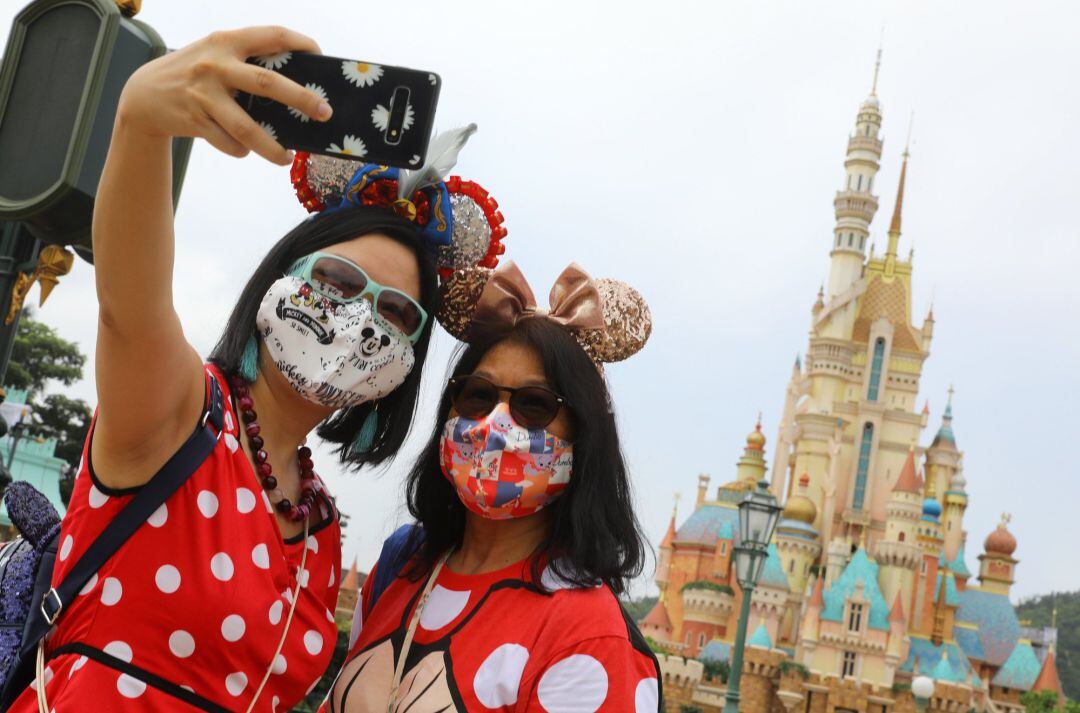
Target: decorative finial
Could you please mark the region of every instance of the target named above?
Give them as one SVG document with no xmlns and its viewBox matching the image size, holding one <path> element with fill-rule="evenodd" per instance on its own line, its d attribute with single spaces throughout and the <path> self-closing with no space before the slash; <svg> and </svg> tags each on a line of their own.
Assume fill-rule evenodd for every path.
<svg viewBox="0 0 1080 713">
<path fill-rule="evenodd" d="M 755 430 L 761 432 L 762 422 L 763 411 L 759 410 Z"/>
<path fill-rule="evenodd" d="M 673 509 L 672 518 L 673 520 L 677 518 L 677 510 L 679 501 L 681 498 L 681 493 L 676 491 L 673 495 Z"/>
<path fill-rule="evenodd" d="M 912 110 L 909 116 L 909 121 L 906 140 L 905 145 L 903 156 L 906 157 L 909 155 L 909 151 L 910 147 L 914 115 L 914 111 Z"/>
<path fill-rule="evenodd" d="M 952 416 L 952 401 L 955 390 L 951 384 L 948 390 L 948 398 L 946 407 L 943 415 L 943 419 L 947 420 L 951 420 Z"/>
<path fill-rule="evenodd" d="M 876 87 L 878 79 L 881 62 L 884 26 L 882 26 L 879 39 L 879 46 L 877 50 L 871 93 L 872 96 L 876 96 Z"/>
<path fill-rule="evenodd" d="M 1001 515 L 1001 521 L 999 525 L 999 528 L 1005 529 L 1012 519 L 1012 515 L 1008 513 L 1003 512 Z"/>
</svg>

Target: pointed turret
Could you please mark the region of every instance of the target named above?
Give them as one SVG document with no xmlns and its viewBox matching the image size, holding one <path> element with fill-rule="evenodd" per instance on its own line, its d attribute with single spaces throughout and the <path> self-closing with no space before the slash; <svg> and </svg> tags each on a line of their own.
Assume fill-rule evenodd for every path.
<svg viewBox="0 0 1080 713">
<path fill-rule="evenodd" d="M 918 494 L 922 492 L 923 485 L 919 480 L 916 470 L 914 444 L 909 449 L 908 455 L 902 468 L 896 483 L 893 488 L 893 493 L 900 492 Z"/>
<path fill-rule="evenodd" d="M 898 624 L 902 627 L 905 622 L 906 624 L 906 618 L 904 614 L 901 595 L 898 593 L 891 608 L 888 619 L 890 624 Z"/>
<path fill-rule="evenodd" d="M 661 592 L 661 600 L 663 600 L 663 595 L 666 591 L 666 586 L 669 580 L 670 572 L 670 566 L 673 554 L 673 543 L 676 536 L 676 526 L 678 494 L 676 494 L 672 513 L 666 533 L 658 549 L 658 556 L 656 572 L 654 578 Z"/>
<path fill-rule="evenodd" d="M 1040 672 L 1032 688 L 1033 691 L 1050 691 L 1056 694 L 1059 706 L 1063 706 L 1065 702 L 1065 698 L 1061 682 L 1057 672 L 1054 652 L 1051 648 L 1047 653 L 1042 665 Z"/>
<path fill-rule="evenodd" d="M 355 556 L 353 562 L 341 583 L 341 588 L 346 591 L 353 592 L 358 592 L 361 585 L 359 577 L 357 558 L 356 560 Z"/>
</svg>

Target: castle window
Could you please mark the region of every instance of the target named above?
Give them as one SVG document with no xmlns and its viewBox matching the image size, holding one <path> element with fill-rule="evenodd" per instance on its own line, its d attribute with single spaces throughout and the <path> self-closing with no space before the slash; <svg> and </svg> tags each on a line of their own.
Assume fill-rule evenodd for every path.
<svg viewBox="0 0 1080 713">
<path fill-rule="evenodd" d="M 726 541 L 721 543 L 721 547 L 720 554 L 723 556 L 727 554 L 727 543 Z"/>
<path fill-rule="evenodd" d="M 869 383 L 867 396 L 868 400 L 873 402 L 878 400 L 885 347 L 885 339 L 880 337 L 875 342 L 871 366 L 871 373 Z"/>
<path fill-rule="evenodd" d="M 857 632 L 861 631 L 861 627 L 863 615 L 863 604 L 853 603 L 850 606 L 848 621 L 848 629 L 852 632 Z"/>
<path fill-rule="evenodd" d="M 904 531 L 899 533 L 898 541 L 901 542 L 901 543 L 905 541 L 905 535 Z"/>
<path fill-rule="evenodd" d="M 692 636 L 692 632 L 687 632 L 685 639 L 685 642 L 687 646 L 691 646 Z"/>
<path fill-rule="evenodd" d="M 794 572 L 795 562 L 793 558 L 789 563 L 789 573 L 793 573 Z"/>
<path fill-rule="evenodd" d="M 864 502 L 869 462 L 871 454 L 871 447 L 873 440 L 873 424 L 867 423 L 864 427 L 860 448 L 857 472 L 852 504 L 854 509 L 861 510 Z"/>
<path fill-rule="evenodd" d="M 841 677 L 844 678 L 855 675 L 857 657 L 854 652 L 845 651 L 843 654 L 842 669 Z"/>
<path fill-rule="evenodd" d="M 857 185 L 856 190 L 861 192 L 862 188 L 862 176 L 860 173 L 857 178 Z"/>
<path fill-rule="evenodd" d="M 925 559 L 924 559 L 921 566 L 921 574 L 925 576 L 927 572 L 927 564 Z"/>
<path fill-rule="evenodd" d="M 860 236 L 860 241 L 859 246 L 860 250 L 863 250 L 865 246 L 865 242 L 866 236 Z"/>
</svg>

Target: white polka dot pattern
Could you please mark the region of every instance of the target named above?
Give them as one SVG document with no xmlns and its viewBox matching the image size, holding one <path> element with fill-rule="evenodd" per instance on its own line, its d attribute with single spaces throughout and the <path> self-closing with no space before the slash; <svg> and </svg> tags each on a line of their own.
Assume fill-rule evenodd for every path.
<svg viewBox="0 0 1080 713">
<path fill-rule="evenodd" d="M 270 565 L 268 549 L 266 543 L 260 543 L 253 548 L 251 558 L 255 566 L 261 569 L 269 569 Z"/>
<path fill-rule="evenodd" d="M 78 595 L 85 595 L 90 593 L 96 587 L 98 579 L 97 573 L 94 573 L 87 581 L 86 583 L 80 591 Z"/>
<path fill-rule="evenodd" d="M 247 488 L 238 488 L 236 492 L 237 506 L 237 510 L 242 514 L 250 513 L 254 509 L 256 504 L 256 500 L 254 492 Z"/>
<path fill-rule="evenodd" d="M 541 677 L 536 691 L 540 703 L 548 713 L 592 713 L 600 708 L 607 696 L 608 684 L 608 676 L 602 664 L 594 657 L 584 654 L 575 654 L 563 659 L 548 668 Z"/>
<path fill-rule="evenodd" d="M 121 583 L 117 578 L 109 577 L 103 581 L 101 597 L 102 604 L 106 606 L 115 606 L 121 599 L 123 591 Z"/>
<path fill-rule="evenodd" d="M 71 535 L 67 535 L 63 541 L 58 555 L 60 561 L 65 561 L 70 554 L 73 546 L 73 539 Z"/>
<path fill-rule="evenodd" d="M 307 649 L 308 653 L 314 656 L 319 654 L 322 650 L 323 646 L 323 640 L 322 636 L 318 631 L 310 630 L 305 633 L 303 638 L 305 647 Z"/>
<path fill-rule="evenodd" d="M 269 620 L 272 625 L 276 625 L 281 621 L 284 605 L 282 601 L 279 598 L 272 603 L 269 609 Z"/>
<path fill-rule="evenodd" d="M 441 629 L 453 621 L 463 611 L 469 600 L 470 591 L 457 591 L 444 588 L 440 585 L 436 585 L 431 592 L 428 601 L 421 614 L 419 625 L 423 629 L 434 631 Z"/>
<path fill-rule="evenodd" d="M 223 552 L 219 552 L 212 557 L 210 563 L 210 568 L 212 573 L 215 578 L 221 581 L 228 581 L 233 577 L 234 571 L 234 565 L 229 555 Z"/>
<path fill-rule="evenodd" d="M 166 524 L 168 517 L 168 509 L 166 503 L 162 503 L 147 519 L 147 523 L 154 528 L 160 528 Z"/>
<path fill-rule="evenodd" d="M 222 636 L 226 641 L 233 642 L 239 641 L 243 637 L 246 630 L 246 624 L 244 620 L 240 615 L 233 614 L 228 616 L 222 621 L 221 628 L 221 632 Z"/>
<path fill-rule="evenodd" d="M 182 630 L 177 630 L 171 634 L 168 641 L 170 652 L 175 656 L 179 658 L 188 658 L 195 652 L 195 641 L 193 637 L 189 632 Z"/>
<path fill-rule="evenodd" d="M 95 509 L 100 508 L 109 500 L 109 497 L 102 493 L 95 485 L 91 485 L 89 489 L 88 500 L 90 507 Z"/>
<path fill-rule="evenodd" d="M 635 713 L 656 713 L 658 709 L 658 682 L 656 678 L 648 678 L 640 680 L 635 690 Z"/>
<path fill-rule="evenodd" d="M 273 674 L 278 675 L 284 674 L 287 669 L 287 660 L 280 654 L 275 657 L 271 670 Z"/>
<path fill-rule="evenodd" d="M 123 696 L 130 699 L 134 699 L 140 697 L 145 691 L 147 687 L 146 683 L 127 674 L 121 674 L 117 681 L 117 690 Z"/>
<path fill-rule="evenodd" d="M 241 672 L 235 672 L 228 675 L 225 680 L 226 689 L 230 695 L 235 697 L 240 695 L 247 686 L 247 676 Z"/>
<path fill-rule="evenodd" d="M 103 652 L 127 663 L 131 663 L 133 658 L 133 652 L 131 647 L 126 642 L 120 641 L 114 641 L 104 645 Z"/>
<path fill-rule="evenodd" d="M 175 566 L 166 564 L 159 567 L 155 574 L 155 583 L 158 589 L 162 592 L 168 594 L 176 592 L 179 588 L 181 581 L 181 577 L 179 571 Z"/>
<path fill-rule="evenodd" d="M 498 647 L 488 655 L 477 671 L 473 681 L 474 692 L 477 698 L 485 707 L 492 709 L 514 705 L 517 701 L 521 678 L 529 656 L 528 650 L 519 644 L 507 643 Z"/>
<path fill-rule="evenodd" d="M 205 490 L 198 492 L 196 500 L 197 506 L 202 515 L 208 519 L 215 516 L 219 507 L 219 502 L 217 496 L 212 492 Z"/>
</svg>

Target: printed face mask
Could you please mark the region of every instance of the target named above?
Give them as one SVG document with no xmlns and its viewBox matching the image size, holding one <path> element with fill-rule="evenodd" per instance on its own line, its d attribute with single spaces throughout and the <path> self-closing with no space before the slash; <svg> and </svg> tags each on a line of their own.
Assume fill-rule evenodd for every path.
<svg viewBox="0 0 1080 713">
<path fill-rule="evenodd" d="M 312 402 L 335 409 L 351 406 L 381 398 L 402 384 L 416 362 L 414 352 L 408 341 L 376 318 L 369 302 L 365 299 L 339 306 L 314 292 L 299 277 L 287 276 L 274 282 L 262 300 L 257 316 L 257 325 L 271 358 L 296 391 Z"/>
<path fill-rule="evenodd" d="M 572 444 L 542 429 L 527 429 L 514 422 L 505 403 L 500 403 L 489 415 L 478 421 L 456 416 L 447 421 L 440 443 L 443 474 L 452 482 L 462 503 L 474 513 L 492 519 L 508 519 L 530 515 L 540 510 L 560 495 L 569 482 L 572 468 Z"/>
</svg>

